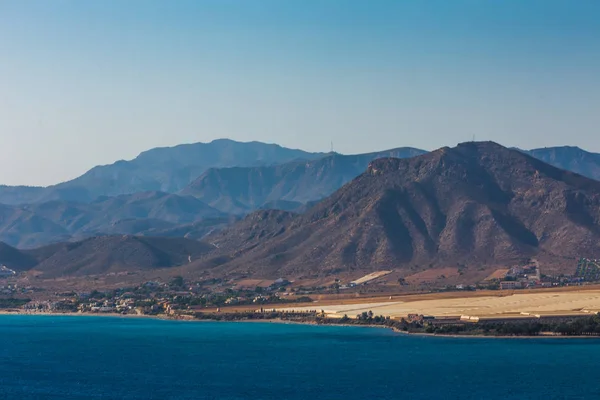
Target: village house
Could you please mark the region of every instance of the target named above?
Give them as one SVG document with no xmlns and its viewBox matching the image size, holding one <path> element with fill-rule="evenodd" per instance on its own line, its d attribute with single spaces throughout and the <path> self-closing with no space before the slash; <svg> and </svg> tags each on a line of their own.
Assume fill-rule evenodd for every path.
<svg viewBox="0 0 600 400">
<path fill-rule="evenodd" d="M 518 281 L 503 281 L 501 282 L 500 283 L 500 289 L 503 290 L 508 290 L 521 289 L 522 287 L 522 283 Z"/>
<path fill-rule="evenodd" d="M 0 265 L 0 278 L 5 278 L 12 277 L 16 275 L 16 272 L 13 270 L 3 265 Z"/>
</svg>

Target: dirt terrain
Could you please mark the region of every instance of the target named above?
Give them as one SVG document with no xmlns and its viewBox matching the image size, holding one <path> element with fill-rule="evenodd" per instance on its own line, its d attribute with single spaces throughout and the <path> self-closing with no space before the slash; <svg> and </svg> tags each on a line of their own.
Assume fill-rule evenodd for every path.
<svg viewBox="0 0 600 400">
<path fill-rule="evenodd" d="M 420 314 L 438 317 L 504 318 L 559 315 L 582 315 L 600 312 L 600 289 L 597 285 L 588 287 L 576 287 L 557 289 L 539 289 L 535 290 L 458 292 L 439 294 L 391 296 L 386 299 L 379 297 L 372 297 L 359 299 L 331 300 L 317 301 L 308 305 L 287 306 L 273 307 L 279 310 L 291 310 L 300 312 L 311 310 L 324 310 L 328 316 L 341 318 L 345 315 L 352 317 L 362 313 L 371 311 L 376 315 L 381 315 L 397 318 L 405 317 L 409 314 Z"/>
<path fill-rule="evenodd" d="M 262 211 L 250 215 L 242 221 L 211 236 L 210 241 L 219 247 L 206 259 L 200 259 L 189 268 L 208 269 L 222 273 L 246 275 L 253 278 L 320 278 L 345 273 L 365 274 L 385 270 L 404 270 L 403 279 L 413 275 L 415 280 L 425 282 L 431 279 L 452 283 L 457 274 L 453 270 L 430 277 L 425 270 L 457 268 L 463 283 L 479 282 L 496 270 L 526 263 L 533 257 L 544 263 L 546 273 L 570 273 L 578 257 L 600 257 L 600 182 L 553 167 L 523 153 L 489 142 L 473 142 L 439 150 L 409 159 L 380 159 L 371 163 L 367 171 L 301 215 L 271 211 Z"/>
<path fill-rule="evenodd" d="M 351 317 L 363 312 L 373 311 L 374 314 L 395 317 L 405 317 L 410 313 L 438 316 L 459 316 L 464 315 L 496 318 L 535 315 L 578 315 L 600 311 L 600 285 L 591 285 L 544 289 L 519 290 L 505 291 L 491 290 L 404 294 L 400 293 L 387 293 L 375 296 L 357 294 L 322 295 L 312 296 L 315 301 L 308 303 L 263 305 L 263 309 L 271 309 L 293 311 L 324 310 L 330 317 L 341 317 L 345 314 Z M 218 311 L 225 313 L 232 312 L 253 311 L 261 308 L 261 305 L 222 306 Z M 202 310 L 208 312 L 217 312 L 216 308 Z"/>
</svg>

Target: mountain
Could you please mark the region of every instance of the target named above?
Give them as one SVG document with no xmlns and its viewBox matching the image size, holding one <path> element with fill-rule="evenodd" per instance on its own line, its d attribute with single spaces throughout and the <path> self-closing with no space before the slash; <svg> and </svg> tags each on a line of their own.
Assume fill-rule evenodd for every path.
<svg viewBox="0 0 600 400">
<path fill-rule="evenodd" d="M 315 202 L 303 203 L 294 201 L 280 200 L 272 200 L 274 201 L 269 201 L 263 204 L 259 209 L 266 210 L 277 210 L 288 211 L 298 213 L 302 213 L 306 211 L 312 205 L 317 203 Z"/>
<path fill-rule="evenodd" d="M 142 153 L 132 161 L 119 161 L 110 165 L 94 167 L 83 175 L 70 181 L 45 188 L 35 187 L 18 187 L 0 186 L 0 203 L 13 205 L 61 200 L 80 202 L 90 202 L 100 196 L 112 196 L 150 191 L 177 192 L 210 168 L 219 168 L 240 166 L 247 167 L 278 164 L 298 160 L 309 160 L 323 157 L 323 153 L 312 153 L 282 147 L 278 145 L 255 142 L 244 143 L 226 139 L 220 139 L 207 143 L 184 144 L 173 147 L 151 149 Z"/>
<path fill-rule="evenodd" d="M 229 177 L 240 183 L 241 187 L 222 187 L 225 191 L 222 196 L 227 201 L 224 210 L 242 212 L 258 209 L 266 202 L 282 200 L 304 202 L 318 200 L 328 195 L 361 173 L 368 162 L 381 157 L 410 157 L 424 153 L 423 150 L 407 148 L 354 156 L 333 155 L 328 162 L 337 163 L 329 172 L 323 171 L 325 177 L 310 196 L 297 195 L 286 185 L 286 181 L 295 181 L 294 173 L 302 175 L 301 167 L 306 160 L 315 169 L 328 167 L 311 163 L 328 155 L 323 153 L 311 153 L 300 150 L 288 149 L 278 145 L 255 142 L 242 143 L 226 139 L 221 139 L 206 143 L 183 144 L 178 146 L 152 149 L 144 152 L 131 161 L 119 161 L 109 165 L 95 167 L 83 175 L 70 181 L 47 187 L 5 186 L 0 185 L 0 204 L 14 205 L 62 200 L 77 202 L 90 202 L 101 196 L 111 196 L 151 191 L 174 192 L 182 191 L 202 197 L 205 190 L 207 198 L 215 198 L 215 188 L 205 189 L 206 184 L 223 186 L 222 180 Z M 566 146 L 523 151 L 554 166 L 575 172 L 600 181 L 600 154 L 587 152 L 578 148 Z M 253 182 L 266 185 L 265 189 L 248 188 Z M 287 163 L 291 164 L 277 171 L 269 167 Z M 240 194 L 239 202 L 230 196 Z M 210 170 L 210 174 L 198 179 L 203 174 Z M 305 171 L 310 177 L 311 171 Z M 265 167 L 264 171 L 258 167 Z"/>
<path fill-rule="evenodd" d="M 243 214 L 269 205 L 288 210 L 301 210 L 303 204 L 323 199 L 363 172 L 371 161 L 384 157 L 406 158 L 424 154 L 425 151 L 412 148 L 400 148 L 391 150 L 373 153 L 354 155 L 345 155 L 335 154 L 312 161 L 293 162 L 272 166 L 223 168 L 219 169 L 211 168 L 179 193 L 193 196 L 222 211 L 230 213 Z"/>
<path fill-rule="evenodd" d="M 184 265 L 199 258 L 214 248 L 209 244 L 182 238 L 140 237 L 126 236 L 112 236 L 94 237 L 72 243 L 60 243 L 32 250 L 18 250 L 0 242 L 0 263 L 21 271 L 28 270 L 39 278 L 53 278 L 67 276 L 83 276 L 157 269 Z"/>
<path fill-rule="evenodd" d="M 600 154 L 588 152 L 577 147 L 566 146 L 560 147 L 542 148 L 525 151 L 528 154 L 547 163 L 559 168 L 574 172 L 592 179 L 600 180 Z"/>
<path fill-rule="evenodd" d="M 36 199 L 43 195 L 45 188 L 41 187 L 19 186 L 12 186 L 0 185 L 0 204 L 22 204 L 26 203 L 31 202 L 32 199 Z"/>
<path fill-rule="evenodd" d="M 462 144 L 454 148 L 445 148 L 410 159 L 379 159 L 372 162 L 364 173 L 302 215 L 271 211 L 259 211 L 246 217 L 243 221 L 212 235 L 209 239 L 219 250 L 207 261 L 200 261 L 190 268 L 219 267 L 219 273 L 266 277 L 319 277 L 347 271 L 371 271 L 383 269 L 395 269 L 415 271 L 438 267 L 459 266 L 466 269 L 467 274 L 495 266 L 509 266 L 536 257 L 547 272 L 556 271 L 571 273 L 576 257 L 600 257 L 600 182 L 556 168 L 518 151 L 508 149 L 491 142 Z"/>
<path fill-rule="evenodd" d="M 0 242 L 0 266 L 6 266 L 11 269 L 18 271 L 28 270 L 33 267 L 37 264 L 37 260 L 33 257 L 29 255 L 24 253 L 19 250 L 8 245 L 6 243 Z"/>
<path fill-rule="evenodd" d="M 258 209 L 275 208 L 283 210 L 301 212 L 307 208 L 301 205 L 323 199 L 363 172 L 371 161 L 380 158 L 408 158 L 427 153 L 422 150 L 411 148 L 401 148 L 380 152 L 356 155 L 346 155 L 336 154 L 306 162 L 292 162 L 279 165 L 255 167 L 211 168 L 179 193 L 194 196 L 227 213 L 244 214 Z M 600 181 L 600 154 L 590 153 L 575 147 L 557 147 L 522 151 L 530 155 L 556 167 L 574 172 Z"/>
<path fill-rule="evenodd" d="M 381 158 L 407 158 L 425 154 L 423 150 L 404 148 L 358 155 L 322 154 L 310 153 L 257 142 L 241 143 L 228 140 L 219 140 L 206 144 L 201 143 L 149 150 L 131 161 L 121 161 L 109 166 L 97 167 L 81 177 L 69 182 L 46 188 L 0 186 L 0 200 L 10 205 L 0 205 L 0 240 L 21 248 L 33 248 L 50 243 L 79 240 L 92 236 L 118 234 L 153 236 L 182 236 L 192 238 L 200 238 L 255 210 L 272 208 L 299 213 L 303 213 L 362 173 L 372 161 Z M 557 147 L 521 151 L 557 167 L 574 171 L 591 178 L 600 179 L 600 154 L 590 153 L 575 147 Z M 176 192 L 183 187 L 177 194 L 156 190 L 141 190 L 145 188 L 161 188 Z M 131 191 L 135 193 L 117 194 Z"/>
<path fill-rule="evenodd" d="M 120 236 L 100 236 L 73 243 L 60 243 L 31 250 L 17 250 L 5 244 L 0 245 L 0 262 L 21 270 L 31 270 L 31 274 L 48 278 L 152 270 L 178 267 L 173 272 L 234 279 L 243 277 L 313 279 L 335 276 L 355 276 L 378 270 L 392 269 L 401 277 L 437 268 L 456 269 L 465 282 L 476 281 L 492 269 L 515 265 L 534 259 L 540 262 L 543 273 L 571 273 L 578 257 L 600 258 L 600 182 L 559 169 L 521 152 L 490 142 L 477 143 L 471 142 L 406 159 L 383 158 L 372 161 L 363 173 L 302 214 L 278 210 L 260 210 L 221 230 L 203 227 L 206 234 L 202 242 L 180 238 Z M 141 198 L 131 195 L 128 200 L 98 199 L 99 203 L 116 201 L 115 207 L 127 210 Z M 61 208 L 60 214 L 78 227 L 79 221 L 69 207 Z M 140 196 L 171 205 L 165 198 L 177 195 L 151 193 Z M 45 217 L 35 214 L 29 216 L 29 226 L 38 226 Z M 153 207 L 145 207 L 144 215 L 149 215 Z M 176 198 L 175 204 L 188 204 Z"/>
<path fill-rule="evenodd" d="M 147 236 L 174 237 L 181 237 L 198 240 L 238 221 L 237 217 L 228 215 L 227 217 L 209 218 L 201 219 L 189 224 L 184 224 L 167 227 L 161 229 L 156 227 L 146 230 L 131 230 L 132 234 Z"/>
<path fill-rule="evenodd" d="M 182 196 L 160 192 L 144 192 L 135 194 L 112 197 L 102 197 L 91 203 L 79 203 L 56 200 L 42 203 L 17 206 L 0 205 L 0 241 L 22 248 L 31 248 L 50 243 L 80 239 L 91 236 L 113 234 L 122 234 L 154 236 L 173 236 L 169 232 L 174 230 L 182 236 L 195 236 L 210 232 L 211 228 L 220 227 L 231 221 L 230 216 L 221 212 L 190 196 Z"/>
</svg>

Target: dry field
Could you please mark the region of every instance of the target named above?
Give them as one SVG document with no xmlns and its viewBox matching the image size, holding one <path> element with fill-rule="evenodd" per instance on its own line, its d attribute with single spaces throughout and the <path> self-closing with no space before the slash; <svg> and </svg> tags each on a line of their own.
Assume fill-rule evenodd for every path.
<svg viewBox="0 0 600 400">
<path fill-rule="evenodd" d="M 318 302 L 302 307 L 275 307 L 279 310 L 293 310 L 297 311 L 318 310 L 324 310 L 330 317 L 341 317 L 345 315 L 352 318 L 363 312 L 371 311 L 376 315 L 381 315 L 399 318 L 415 313 L 440 317 L 456 317 L 464 316 L 486 318 L 511 318 L 516 316 L 539 315 L 578 315 L 600 311 L 600 290 L 596 287 L 591 289 L 569 290 L 552 290 L 516 291 L 511 293 L 493 292 L 480 293 L 476 295 L 462 293 L 462 296 L 453 293 L 451 296 L 398 296 L 388 300 L 374 299 L 370 302 L 366 300 L 351 302 L 349 298 L 342 305 L 334 302 Z"/>
<path fill-rule="evenodd" d="M 239 288 L 252 288 L 252 289 L 256 287 L 266 288 L 273 284 L 276 280 L 271 280 L 251 279 L 247 279 L 236 282 L 236 287 Z"/>
<path fill-rule="evenodd" d="M 500 280 L 505 278 L 507 274 L 510 270 L 508 269 L 497 269 L 484 280 L 485 281 Z"/>
<path fill-rule="evenodd" d="M 356 284 L 358 284 L 357 285 L 365 283 L 390 274 L 393 271 L 377 271 L 364 276 L 360 278 L 353 281 L 351 282 Z"/>
<path fill-rule="evenodd" d="M 419 272 L 409 276 L 405 277 L 406 282 L 413 284 L 419 284 L 429 282 L 433 282 L 439 279 L 444 279 L 458 277 L 459 273 L 458 268 L 450 267 L 439 269 L 431 269 Z"/>
</svg>

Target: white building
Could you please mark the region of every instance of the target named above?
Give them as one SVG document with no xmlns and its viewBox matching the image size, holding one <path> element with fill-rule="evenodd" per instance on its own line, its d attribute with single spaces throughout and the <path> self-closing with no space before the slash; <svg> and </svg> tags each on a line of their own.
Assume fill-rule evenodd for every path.
<svg viewBox="0 0 600 400">
<path fill-rule="evenodd" d="M 3 265 L 1 266 L 0 267 L 0 278 L 12 277 L 12 276 L 16 275 L 16 273 L 15 271 L 10 269 Z"/>
<path fill-rule="evenodd" d="M 507 290 L 518 289 L 522 288 L 522 286 L 521 282 L 515 281 L 504 281 L 500 282 L 500 289 L 503 290 Z"/>
</svg>

